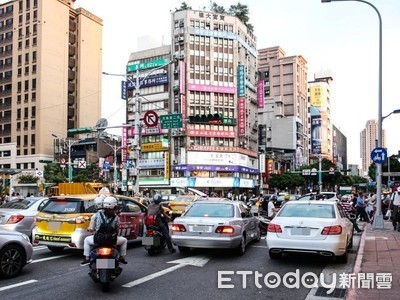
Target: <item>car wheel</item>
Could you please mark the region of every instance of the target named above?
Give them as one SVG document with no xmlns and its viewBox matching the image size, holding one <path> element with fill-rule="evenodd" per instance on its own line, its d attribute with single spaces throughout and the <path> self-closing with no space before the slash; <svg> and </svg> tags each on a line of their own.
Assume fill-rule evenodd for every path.
<svg viewBox="0 0 400 300">
<path fill-rule="evenodd" d="M 178 250 L 183 253 L 189 253 L 190 252 L 190 248 L 189 247 L 179 246 L 178 245 Z"/>
<path fill-rule="evenodd" d="M 351 249 L 353 246 L 353 235 L 352 233 L 350 241 L 348 245 L 347 249 Z"/>
<path fill-rule="evenodd" d="M 261 232 L 259 229 L 256 234 L 256 237 L 255 242 L 259 242 L 261 239 Z"/>
<path fill-rule="evenodd" d="M 154 256 L 155 252 L 155 250 L 151 248 L 147 250 L 149 256 Z"/>
<path fill-rule="evenodd" d="M 11 278 L 17 276 L 22 270 L 22 269 L 26 263 L 25 252 L 20 246 L 16 245 L 9 245 L 5 247 L 0 251 L 0 277 L 5 278 Z"/>
<path fill-rule="evenodd" d="M 243 255 L 245 253 L 246 247 L 246 242 L 245 233 L 243 233 L 240 243 L 236 249 L 237 254 L 239 255 Z"/>
<path fill-rule="evenodd" d="M 280 252 L 278 253 L 269 251 L 270 260 L 271 259 L 280 259 L 282 257 L 282 253 Z"/>
<path fill-rule="evenodd" d="M 348 261 L 348 254 L 347 249 L 344 254 L 340 256 L 336 256 L 336 261 L 340 263 L 347 263 Z"/>
<path fill-rule="evenodd" d="M 61 253 L 63 251 L 64 247 L 60 247 L 48 246 L 48 248 L 51 252 L 56 253 Z"/>
</svg>

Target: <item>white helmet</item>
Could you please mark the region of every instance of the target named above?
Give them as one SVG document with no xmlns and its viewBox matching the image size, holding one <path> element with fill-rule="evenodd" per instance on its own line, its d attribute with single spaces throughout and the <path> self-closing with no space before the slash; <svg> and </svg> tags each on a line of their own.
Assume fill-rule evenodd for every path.
<svg viewBox="0 0 400 300">
<path fill-rule="evenodd" d="M 103 208 L 103 202 L 105 198 L 105 195 L 103 194 L 98 195 L 95 199 L 94 202 L 94 204 L 96 209 L 100 209 Z"/>
<path fill-rule="evenodd" d="M 117 206 L 117 202 L 116 198 L 112 197 L 113 196 L 110 196 L 106 197 L 103 201 L 103 208 L 108 209 L 115 209 Z"/>
</svg>

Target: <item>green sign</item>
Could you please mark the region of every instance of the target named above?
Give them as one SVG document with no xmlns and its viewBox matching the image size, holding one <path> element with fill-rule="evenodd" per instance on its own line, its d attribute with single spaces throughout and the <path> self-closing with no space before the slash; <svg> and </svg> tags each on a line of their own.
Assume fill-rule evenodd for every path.
<svg viewBox="0 0 400 300">
<path fill-rule="evenodd" d="M 167 115 L 160 115 L 160 119 L 161 127 L 162 129 L 181 128 L 183 127 L 182 116 L 182 114 L 169 114 Z"/>
<path fill-rule="evenodd" d="M 164 66 L 162 65 L 167 65 L 169 61 L 166 59 L 158 59 L 156 60 L 151 61 L 136 63 L 128 63 L 127 68 L 127 72 L 131 72 L 139 70 L 148 69 L 159 67 Z"/>
<path fill-rule="evenodd" d="M 70 129 L 67 130 L 68 134 L 74 134 L 89 133 L 93 132 L 93 128 L 91 127 L 84 127 L 80 128 L 76 128 Z"/>
</svg>

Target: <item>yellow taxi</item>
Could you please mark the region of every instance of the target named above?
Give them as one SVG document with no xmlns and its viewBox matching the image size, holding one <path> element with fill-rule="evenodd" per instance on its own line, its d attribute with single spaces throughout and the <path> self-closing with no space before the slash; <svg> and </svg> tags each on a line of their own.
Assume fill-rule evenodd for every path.
<svg viewBox="0 0 400 300">
<path fill-rule="evenodd" d="M 202 199 L 206 199 L 207 197 L 196 195 L 180 195 L 169 201 L 169 205 L 170 211 L 169 213 L 171 217 L 171 219 L 173 219 L 182 215 L 182 214 L 190 204 L 197 200 Z"/>
<path fill-rule="evenodd" d="M 92 234 L 86 230 L 89 226 L 91 217 L 95 212 L 94 200 L 98 194 L 86 194 L 82 195 L 66 195 L 50 197 L 46 204 L 37 215 L 35 221 L 35 226 L 32 232 L 33 244 L 47 246 L 51 251 L 56 252 L 63 250 L 64 248 L 83 249 L 84 239 L 87 236 Z M 117 195 L 111 195 L 118 200 L 118 215 L 121 222 L 119 235 L 124 236 L 129 240 L 133 240 L 143 235 L 144 225 L 143 219 L 148 209 L 144 205 L 131 198 Z"/>
</svg>

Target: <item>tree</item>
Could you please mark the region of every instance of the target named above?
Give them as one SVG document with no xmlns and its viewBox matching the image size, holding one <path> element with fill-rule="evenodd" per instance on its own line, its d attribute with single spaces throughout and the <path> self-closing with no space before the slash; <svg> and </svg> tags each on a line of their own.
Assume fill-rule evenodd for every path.
<svg viewBox="0 0 400 300">
<path fill-rule="evenodd" d="M 237 5 L 231 5 L 228 11 L 228 13 L 237 17 L 246 25 L 248 29 L 252 32 L 254 29 L 253 25 L 249 23 L 249 10 L 247 5 L 243 5 L 239 1 Z"/>
<path fill-rule="evenodd" d="M 269 184 L 270 188 L 276 188 L 282 190 L 294 190 L 298 187 L 303 187 L 306 185 L 306 181 L 300 174 L 287 172 L 286 173 L 278 174 L 271 174 L 271 178 L 269 180 Z"/>
<path fill-rule="evenodd" d="M 19 175 L 18 179 L 20 183 L 37 183 L 37 182 L 39 179 L 40 178 L 31 174 L 22 174 L 20 175 Z"/>
<path fill-rule="evenodd" d="M 188 10 L 192 9 L 192 7 L 188 5 L 184 0 L 181 4 L 180 8 L 175 8 L 175 11 L 179 11 Z"/>
<path fill-rule="evenodd" d="M 79 171 L 72 179 L 73 182 L 103 182 L 99 175 L 101 170 L 100 169 L 96 164 L 90 164 L 84 169 L 80 169 Z"/>
<path fill-rule="evenodd" d="M 225 14 L 226 13 L 226 9 L 222 6 L 220 6 L 214 2 L 211 3 L 211 8 L 210 8 L 212 12 Z"/>
<path fill-rule="evenodd" d="M 44 166 L 44 178 L 47 183 L 54 183 L 58 184 L 59 183 L 65 182 L 67 181 L 62 169 L 61 168 L 59 164 L 53 163 L 49 163 Z"/>
</svg>

